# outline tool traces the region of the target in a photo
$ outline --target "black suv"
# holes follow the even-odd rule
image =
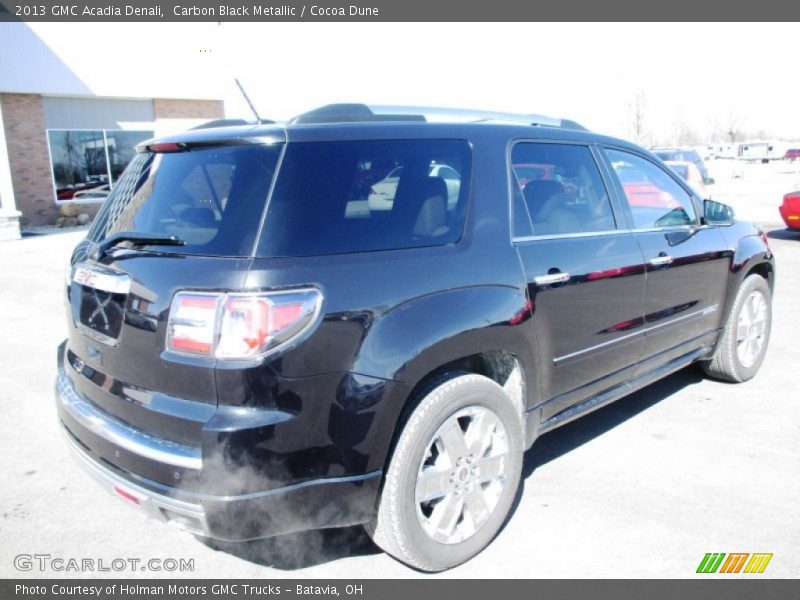
[[[106,488],[152,516],[206,538],[248,540],[306,529],[363,524],[380,548],[418,569],[434,571],[457,565],[486,547],[506,519],[518,491],[523,452],[542,434],[699,360],[709,375],[731,381],[748,380],[759,370],[769,339],[774,263],[765,235],[753,225],[735,221],[729,207],[701,199],[654,156],[630,143],[589,133],[573,122],[530,116],[385,112],[362,106],[332,106],[301,115],[287,124],[206,128],[143,143],[72,257],[66,288],[69,337],[58,349],[57,406],[65,437],[84,467]]]

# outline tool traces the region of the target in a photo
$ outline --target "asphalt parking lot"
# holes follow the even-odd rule
[[[740,217],[757,219],[767,226],[778,267],[772,338],[764,366],[754,381],[735,386],[704,379],[698,369],[689,368],[538,440],[526,456],[522,492],[510,522],[488,549],[470,562],[437,577],[567,578],[616,577],[691,578],[706,552],[766,552],[774,554],[765,574],[735,577],[797,577],[800,572],[800,399],[795,378],[800,359],[798,318],[800,314],[800,235],[787,232],[778,224],[777,203],[794,181],[793,168],[777,165],[739,165],[717,161],[710,166],[718,182],[709,190],[714,198],[733,203]],[[149,520],[119,500],[103,494],[73,462],[57,430],[53,394],[56,347],[66,333],[61,291],[68,252],[83,233],[69,232],[0,243],[0,310],[3,342],[0,346],[0,482],[0,577],[161,576],[263,578],[318,577],[423,577],[380,552],[358,528],[295,535],[214,550],[186,534]],[[103,560],[107,566],[114,559],[195,559],[192,572],[102,572],[18,571],[14,559],[21,554],[47,554],[52,557]]]

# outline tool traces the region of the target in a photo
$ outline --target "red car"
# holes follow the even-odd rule
[[[788,149],[785,154],[783,158],[790,161],[800,160],[800,148],[794,148],[792,149]]]
[[[621,181],[626,196],[631,206],[655,208],[679,208],[680,204],[671,194],[647,180],[647,176],[634,167],[626,163],[615,163],[614,168]]]
[[[779,209],[781,216],[789,229],[800,231],[800,191],[796,191],[784,195],[783,202]]]
[[[551,164],[514,164],[513,168],[519,182],[520,187],[523,189],[528,182],[536,180],[549,180],[554,179],[555,166]]]

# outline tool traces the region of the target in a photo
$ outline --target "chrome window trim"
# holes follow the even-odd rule
[[[540,138],[526,136],[510,139],[506,145],[507,196],[507,204],[512,246],[519,241],[531,241],[541,239],[556,239],[564,237],[585,237],[623,232],[619,229],[596,232],[576,232],[568,234],[551,234],[524,236],[514,236],[515,210],[514,186],[521,191],[516,173],[513,167],[512,156],[515,146],[522,144],[546,144],[580,146],[588,149],[597,169],[597,173],[607,194],[615,223],[619,226],[622,215],[618,213],[618,209],[613,200],[609,182],[604,171],[604,165],[596,151],[597,143],[593,141],[564,139],[544,137]],[[532,232],[534,228],[530,214],[526,209],[526,213]]]
[[[709,225],[679,225],[677,226],[650,228],[624,229],[556,234],[547,234],[527,236],[516,236],[511,238],[513,243],[528,242],[540,240],[567,239],[573,238],[598,237],[614,235],[643,233],[664,232],[695,231],[703,229],[710,229]]]
[[[629,230],[630,232],[635,233],[667,232],[689,231],[693,232],[702,229],[706,229],[711,228],[707,225],[689,224],[678,225],[662,227],[640,228],[634,228]]]
[[[603,230],[605,231],[589,232],[581,232],[558,234],[547,234],[527,236],[520,236],[512,238],[513,243],[536,241],[541,240],[568,239],[575,238],[598,237],[631,233],[627,230]]]

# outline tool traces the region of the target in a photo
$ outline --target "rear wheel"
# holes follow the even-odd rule
[[[728,321],[723,331],[721,340],[711,360],[703,364],[704,371],[709,376],[731,382],[742,382],[751,379],[758,371],[763,361],[770,338],[772,310],[770,289],[765,279],[758,275],[752,275],[747,277],[738,290]]]
[[[511,400],[499,385],[484,376],[468,374],[454,376],[429,392],[412,413],[400,435],[387,471],[377,517],[367,528],[377,545],[399,560],[421,570],[438,571],[455,566],[469,559],[489,544],[506,520],[519,484],[523,450],[521,420]]]

